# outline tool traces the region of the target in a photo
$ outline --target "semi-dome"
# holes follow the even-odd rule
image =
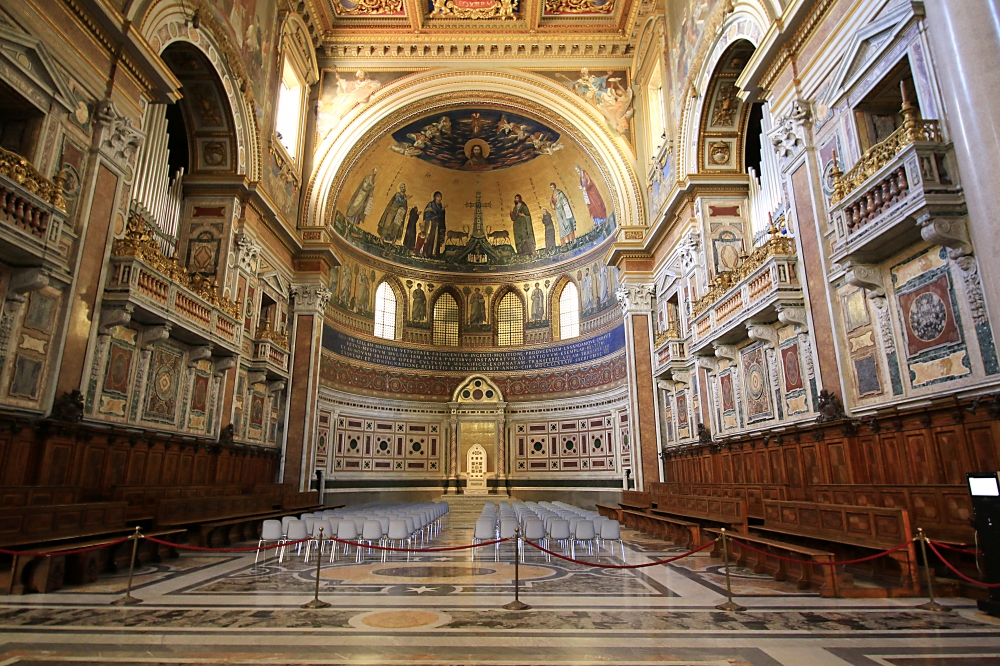
[[[441,109],[385,127],[356,158],[346,163],[336,182],[331,221],[336,232],[356,248],[372,256],[398,264],[432,271],[508,273],[534,270],[578,258],[610,242],[617,224],[613,200],[599,166],[573,137],[542,119],[495,106],[465,104]]]

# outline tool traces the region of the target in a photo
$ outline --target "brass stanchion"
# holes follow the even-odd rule
[[[929,601],[919,605],[916,608],[934,612],[951,612],[952,608],[942,605],[935,600],[932,586],[931,569],[927,554],[926,544],[927,538],[922,528],[918,528],[918,538],[920,542],[925,568]]]
[[[316,609],[330,607],[330,603],[320,600],[318,596],[320,583],[320,572],[322,557],[323,528],[320,526],[317,549],[317,556],[316,577],[314,599],[301,606],[301,608],[312,609]]]
[[[727,602],[715,606],[719,610],[737,612],[747,610],[733,601],[733,597],[731,589],[730,571],[728,547],[728,536],[724,527],[721,531],[722,535],[721,537],[723,544],[727,598]]]
[[[524,603],[519,600],[519,565],[521,542],[520,527],[518,524],[515,528],[515,550],[514,554],[515,574],[515,600],[504,605],[503,608],[509,610],[526,610],[532,607]]]
[[[111,605],[122,606],[135,605],[143,602],[141,599],[136,598],[131,595],[131,591],[133,580],[135,562],[136,560],[138,543],[141,536],[140,531],[140,527],[136,526],[134,534],[129,537],[133,542],[132,546],[126,592],[125,596],[114,601]]]

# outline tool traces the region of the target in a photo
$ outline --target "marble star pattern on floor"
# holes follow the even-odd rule
[[[1000,664],[1000,621],[979,613],[968,599],[946,600],[957,612],[936,614],[914,609],[920,599],[846,600],[824,599],[745,568],[731,567],[733,591],[748,612],[726,613],[713,608],[724,599],[724,566],[703,553],[671,565],[629,570],[595,568],[551,558],[532,550],[519,568],[521,600],[533,606],[529,611],[507,611],[501,607],[513,598],[513,548],[506,544],[498,555],[491,546],[472,559],[467,551],[406,555],[393,552],[384,563],[374,551],[358,565],[353,552],[330,563],[325,552],[320,569],[320,597],[333,605],[318,611],[298,607],[312,596],[316,581],[316,565],[295,554],[279,563],[273,555],[254,565],[254,555],[185,553],[180,558],[137,568],[133,593],[143,604],[126,608],[109,606],[125,589],[127,572],[100,578],[96,584],[67,588],[54,594],[4,598],[0,604],[0,665],[117,664],[395,664],[452,665],[601,664],[686,666],[980,666]],[[636,564],[683,553],[684,549],[625,530],[626,562]],[[430,546],[468,544],[473,516],[458,514]],[[620,548],[616,558],[602,552],[601,562],[622,564]]]

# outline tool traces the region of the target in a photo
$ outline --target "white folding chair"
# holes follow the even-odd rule
[[[276,520],[265,520],[262,525],[261,534],[255,558],[255,565],[261,552],[261,547],[268,542],[281,543],[283,536],[282,526],[280,521]],[[265,563],[268,556],[265,551]]]

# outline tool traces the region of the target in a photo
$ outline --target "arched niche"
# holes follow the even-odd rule
[[[717,5],[716,12],[710,19],[706,29],[711,29],[714,34],[711,43],[704,49],[705,57],[697,58],[692,68],[698,72],[692,75],[687,90],[689,95],[678,123],[681,131],[675,143],[679,147],[677,164],[679,175],[699,173],[699,147],[702,137],[700,128],[706,105],[713,103],[708,94],[711,81],[720,61],[734,42],[744,40],[756,48],[764,38],[769,21],[766,17],[772,16],[774,12],[771,3],[760,0],[740,0],[727,7],[724,2]]]
[[[506,446],[506,403],[500,389],[485,375],[476,374],[469,377],[456,388],[449,405],[450,415],[449,487],[449,492],[506,492],[504,487],[507,474],[509,453]],[[469,487],[470,451],[481,446],[486,455],[485,470],[485,487]]]
[[[169,0],[154,5],[141,16],[135,17],[141,35],[157,53],[162,54],[169,46],[178,42],[187,42],[203,54],[217,74],[221,85],[221,92],[229,107],[230,119],[236,142],[232,154],[232,171],[252,181],[259,181],[261,177],[261,156],[260,135],[255,110],[256,103],[253,96],[247,74],[244,70],[240,59],[218,27],[210,16],[201,15],[198,27],[191,25],[191,9],[180,0]],[[139,8],[143,3],[135,3]]]
[[[619,225],[640,224],[643,219],[643,205],[632,150],[624,139],[609,128],[600,113],[564,87],[541,76],[515,70],[473,71],[434,70],[408,76],[385,86],[372,96],[368,103],[355,108],[344,117],[336,131],[332,131],[315,149],[315,171],[307,190],[306,206],[301,224],[305,226],[323,226],[332,222],[334,205],[347,174],[359,156],[395,126],[455,104],[486,104],[507,106],[515,113],[519,110],[541,118],[578,143],[598,166],[611,194]]]

